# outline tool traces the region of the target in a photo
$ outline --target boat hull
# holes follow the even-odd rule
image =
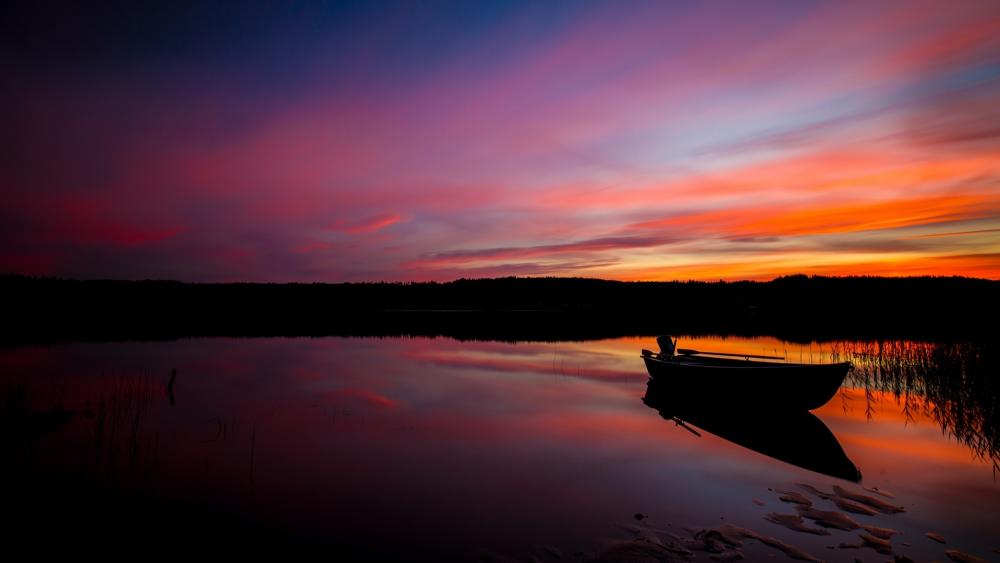
[[[838,391],[851,367],[849,362],[826,364],[802,364],[747,361],[684,356],[662,357],[658,355],[642,355],[651,379],[668,386],[672,393],[689,401],[703,401],[734,408],[752,410],[761,408],[781,410],[813,410],[829,402]]]

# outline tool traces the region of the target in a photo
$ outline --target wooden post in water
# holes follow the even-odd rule
[[[168,399],[171,407],[175,406],[175,397],[173,391],[173,386],[175,381],[176,375],[176,367],[172,371],[167,387]]]

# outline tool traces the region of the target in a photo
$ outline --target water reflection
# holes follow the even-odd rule
[[[657,411],[665,419],[686,427],[690,424],[728,441],[770,457],[814,472],[854,482],[861,481],[861,473],[846,454],[835,436],[821,420],[807,411],[795,410],[744,409],[736,410],[700,401],[695,397],[677,395],[670,387],[651,379],[642,402]]]
[[[582,342],[539,343],[459,342],[448,339],[212,339],[146,343],[84,344],[0,351],[0,492],[11,510],[24,509],[23,525],[8,535],[41,541],[56,532],[70,545],[90,545],[109,530],[157,546],[163,530],[191,547],[201,540],[256,552],[264,537],[283,547],[322,545],[331,556],[371,560],[476,560],[482,548],[523,559],[547,558],[540,546],[554,546],[567,555],[615,532],[617,523],[640,512],[679,526],[711,527],[722,521],[771,527],[761,516],[782,506],[759,507],[751,499],[768,499],[768,487],[788,488],[803,480],[830,490],[834,476],[850,479],[852,466],[864,473],[864,486],[892,490],[908,512],[898,525],[915,544],[908,555],[920,560],[943,557],[916,541],[929,531],[943,533],[952,544],[989,554],[988,538],[1000,525],[1000,489],[988,468],[996,459],[996,352],[983,345],[851,342],[799,345],[766,338],[680,338],[686,347],[737,353],[783,355],[800,362],[850,359],[858,368],[835,399],[807,419],[714,417],[665,400],[646,386],[648,377],[636,350],[654,345],[651,337]],[[817,553],[826,553],[824,542],[779,527],[761,531]],[[699,439],[663,420],[661,413],[707,431]],[[970,450],[986,452],[984,459],[971,459]]]
[[[865,390],[865,414],[872,419],[880,406],[879,396],[889,396],[896,402],[907,421],[912,421],[918,416],[929,417],[939,424],[943,432],[969,448],[976,456],[990,462],[995,474],[1000,468],[1000,430],[997,425],[1000,415],[1000,358],[996,346],[978,342],[925,343],[902,341],[860,341],[836,343],[833,347],[833,354],[855,363],[856,369],[849,377],[849,385]]]

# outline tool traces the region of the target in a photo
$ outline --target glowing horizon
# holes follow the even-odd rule
[[[7,67],[0,201],[0,271],[85,278],[167,278],[191,281],[415,281],[498,276],[580,276],[622,280],[767,279],[783,275],[956,275],[1000,279],[1000,6],[995,2],[963,2],[960,9],[936,1],[863,4],[781,2],[720,4],[568,3],[441,4],[424,11],[408,5],[303,7],[250,5],[238,14],[191,5],[142,16],[111,7],[100,13],[39,9],[14,15],[0,45]]]

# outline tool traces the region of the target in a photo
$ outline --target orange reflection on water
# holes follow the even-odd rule
[[[935,421],[918,408],[908,409],[891,394],[877,391],[866,394],[864,389],[844,388],[840,395],[814,413],[831,425],[840,429],[838,436],[844,447],[865,455],[879,458],[882,464],[887,457],[880,454],[892,453],[891,457],[905,456],[906,460],[900,459],[897,468],[902,468],[914,458],[931,461],[965,463],[973,457],[967,448],[953,441],[942,440],[941,432]],[[914,399],[920,401],[922,407],[930,407],[930,403],[922,399]],[[869,411],[868,404],[873,405]]]
[[[838,396],[814,413],[826,422],[835,432],[845,448],[859,464],[878,467],[880,472],[887,472],[899,477],[911,473],[913,460],[919,459],[923,467],[934,466],[964,467],[969,464],[989,467],[990,461],[977,455],[950,435],[931,414],[937,407],[929,400],[914,394],[907,397],[898,397],[892,393],[844,387]]]
[[[82,412],[108,393],[106,373],[143,381],[154,397],[139,431],[158,446],[137,450],[137,457],[157,452],[157,490],[238,508],[253,498],[252,518],[307,534],[353,533],[380,542],[401,540],[385,530],[410,530],[405,548],[451,561],[457,551],[544,543],[575,550],[607,532],[609,523],[644,509],[677,524],[730,521],[761,525],[762,510],[748,500],[767,497],[767,489],[809,482],[825,488],[846,482],[775,455],[719,425],[696,436],[643,402],[648,375],[638,354],[642,348],[657,348],[654,336],[583,342],[460,342],[448,339],[221,339],[150,343],[93,344],[0,351],[0,373],[19,373],[41,393],[57,389],[67,408]],[[898,401],[894,394],[858,388],[866,379],[854,378],[831,402],[814,412],[864,476],[863,486],[892,490],[908,513],[892,522],[916,539],[929,530],[941,532],[957,545],[978,546],[1000,522],[983,509],[1000,504],[1000,494],[987,464],[934,417],[954,399],[931,401],[913,392]],[[929,366],[932,359],[965,359],[953,345],[897,341],[795,344],[770,337],[695,337],[679,335],[679,347],[738,354],[783,355],[792,361],[820,362],[852,350],[852,360]],[[93,420],[78,416],[62,437],[45,445],[53,463],[99,479],[108,469],[76,454],[94,438]],[[756,428],[798,453],[804,442],[795,422],[755,425],[755,411],[735,416],[736,429]],[[164,384],[177,367],[176,405],[168,404]],[[40,394],[36,408],[51,408],[52,402]],[[74,446],[56,457],[58,444]],[[975,527],[962,545],[959,534]],[[892,383],[884,373],[873,382]]]

